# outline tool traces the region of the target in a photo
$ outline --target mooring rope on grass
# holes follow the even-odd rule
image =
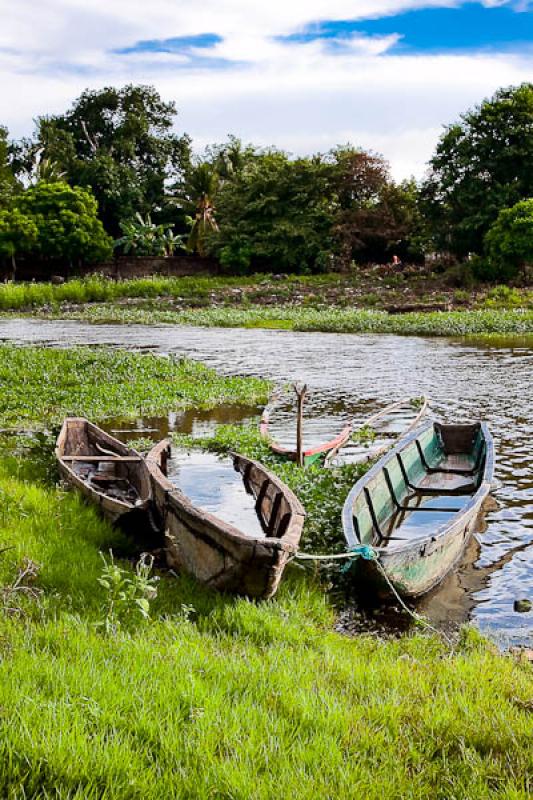
[[[391,591],[401,606],[417,623],[422,625],[444,639],[453,648],[454,644],[450,638],[442,631],[440,631],[433,626],[422,616],[408,607],[397,591],[387,574],[385,569],[379,560],[373,546],[360,544],[355,546],[346,552],[337,554],[314,554],[298,553],[293,557],[298,560],[307,561],[327,561],[334,560],[349,559],[349,563],[342,568],[342,572],[347,572],[350,568],[353,562],[359,558],[375,561],[377,567],[385,580]]]

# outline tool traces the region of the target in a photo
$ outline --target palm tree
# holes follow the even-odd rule
[[[183,186],[183,195],[175,199],[183,209],[189,213],[192,219],[192,224],[187,243],[187,249],[198,254],[202,257],[206,255],[205,245],[208,234],[218,232],[219,228],[215,216],[214,200],[219,182],[219,174],[215,166],[209,162],[205,161],[197,164],[191,168]]]

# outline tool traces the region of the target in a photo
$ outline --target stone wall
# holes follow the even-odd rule
[[[220,270],[218,262],[212,259],[204,258],[195,255],[183,254],[167,258],[159,257],[146,257],[120,256],[108,262],[87,266],[74,270],[67,265],[56,265],[20,261],[17,265],[16,279],[28,281],[48,281],[52,275],[64,278],[83,276],[96,273],[115,279],[122,279],[146,277],[154,275],[167,276],[184,276],[202,274],[218,274]]]

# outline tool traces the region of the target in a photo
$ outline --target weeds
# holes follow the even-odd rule
[[[0,592],[1,607],[4,614],[13,615],[22,615],[24,612],[22,605],[19,604],[19,599],[23,598],[33,600],[37,600],[43,591],[35,585],[36,580],[39,573],[39,565],[27,557],[23,557],[22,564],[18,566],[16,576],[12,582],[4,585]],[[4,547],[4,551],[10,549]]]
[[[327,308],[318,308],[295,306],[260,306],[248,308],[219,306],[202,309],[177,311],[158,308],[144,309],[119,307],[110,305],[94,305],[84,309],[58,314],[60,318],[74,319],[96,323],[142,324],[151,325],[161,323],[213,327],[269,328],[338,333],[359,333],[438,336],[459,336],[497,334],[515,334],[524,335],[533,333],[533,310],[520,309],[515,311],[487,309],[440,312],[413,312],[392,315],[383,311],[333,307]]]
[[[142,553],[133,572],[122,567],[115,562],[112,551],[110,551],[108,562],[101,553],[104,564],[102,573],[98,580],[99,585],[105,590],[105,615],[104,620],[101,624],[107,633],[116,634],[120,627],[133,625],[139,618],[148,619],[150,615],[150,604],[157,596],[157,583],[160,578],[151,575],[154,559],[150,554]]]

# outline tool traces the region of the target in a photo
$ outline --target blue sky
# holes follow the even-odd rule
[[[286,43],[307,43],[315,41],[322,41],[338,47],[345,46],[354,35],[373,36],[399,35],[398,40],[388,52],[411,54],[489,51],[495,52],[508,51],[520,52],[533,44],[533,13],[527,11],[528,4],[515,5],[509,4],[489,8],[478,2],[467,2],[455,7],[424,7],[375,18],[351,20],[328,20],[307,25],[301,30],[279,38]]]
[[[138,82],[154,84],[166,99],[175,99],[180,113],[176,129],[190,132],[199,148],[233,133],[264,146],[276,145],[297,154],[316,152],[347,141],[384,153],[397,177],[422,175],[443,125],[502,86],[533,79],[533,3],[525,0],[485,0],[478,2],[455,0],[251,0],[203,0],[201,8],[185,0],[95,0],[39,0],[0,0],[0,120],[17,136],[30,134],[35,115],[62,112],[84,88]]]

